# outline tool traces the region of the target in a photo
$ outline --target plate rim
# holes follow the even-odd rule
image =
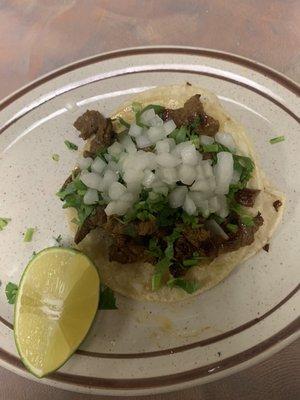
[[[272,68],[251,59],[231,53],[212,49],[192,47],[188,46],[163,46],[150,46],[132,47],[101,53],[75,61],[71,63],[64,65],[41,76],[18,89],[0,101],[0,112],[12,103],[37,87],[57,77],[80,68],[100,62],[108,59],[119,58],[130,55],[140,55],[158,52],[162,54],[172,53],[173,54],[186,54],[204,56],[214,59],[219,59],[247,67],[275,81],[292,93],[298,94],[300,90],[299,85],[292,79]],[[228,368],[223,371],[223,376],[228,375],[232,369],[241,369],[242,365],[253,362],[258,358],[266,357],[280,349],[284,345],[283,342],[287,344],[298,337],[296,335],[299,325],[300,319],[299,317],[287,326],[264,341],[269,341],[280,333],[287,331],[289,327],[293,324],[293,328],[286,337],[281,338],[269,346],[245,360],[240,360],[240,362]],[[171,384],[167,386],[159,387],[161,391],[172,390],[174,386],[186,384],[190,386],[198,383],[201,377],[196,377],[190,380]],[[22,368],[11,365],[12,369],[16,372],[23,373]],[[152,387],[147,386],[147,389],[141,387],[138,391],[148,392],[149,394]],[[128,393],[131,389],[132,394],[136,389],[128,387]],[[72,386],[78,388],[75,382],[70,382]],[[0,365],[4,361],[5,366],[5,361],[0,357]],[[113,387],[105,389],[114,391]],[[215,378],[216,380],[221,373],[219,372]],[[103,390],[103,387],[98,386],[99,390]],[[259,342],[255,347],[257,347],[263,342]],[[63,373],[57,373],[54,375],[63,375]],[[0,348],[0,355],[2,349],[5,353],[5,350]],[[186,374],[191,371],[185,371]],[[222,359],[219,364],[223,361]]]

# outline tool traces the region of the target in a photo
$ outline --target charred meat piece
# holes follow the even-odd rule
[[[174,245],[174,257],[177,261],[182,262],[187,259],[188,259],[192,258],[193,254],[193,253],[197,251],[197,248],[186,239],[185,237],[181,236],[176,241]]]
[[[211,233],[207,230],[201,227],[196,229],[189,227],[190,228],[186,228],[183,232],[183,235],[189,243],[190,243],[198,249],[201,248],[203,242],[204,242],[209,238],[211,237]]]
[[[95,136],[92,140],[89,150],[94,153],[95,153],[99,150],[105,148],[109,146],[115,141],[116,135],[113,129],[112,123],[110,119],[106,119],[106,124],[105,126],[101,126],[101,130],[99,128]]]
[[[169,119],[173,119],[177,127],[184,125],[188,125],[194,122],[195,118],[204,114],[203,106],[200,100],[200,95],[196,94],[189,99],[185,102],[183,107],[178,109],[167,109],[164,111],[163,118],[165,120]]]
[[[279,209],[282,205],[282,202],[280,200],[276,200],[273,204],[273,206],[276,211],[277,213]]]
[[[119,262],[123,264],[131,263],[139,261],[147,261],[151,262],[153,259],[148,253],[146,247],[142,245],[137,243],[129,237],[124,235],[114,236],[114,243],[110,246],[109,251],[109,261],[115,261]]]
[[[253,207],[256,199],[260,191],[261,190],[259,190],[244,188],[245,189],[238,190],[235,195],[235,200],[240,204],[243,206],[248,207]]]
[[[113,129],[112,123],[110,118],[105,118],[102,114],[97,111],[93,110],[87,110],[84,114],[77,119],[74,124],[74,127],[81,132],[79,136],[85,140],[93,136],[90,147],[91,148],[87,151],[90,157],[95,154],[97,150],[108,147],[115,141],[116,135]]]
[[[220,247],[219,253],[223,253],[237,250],[241,247],[248,246],[254,242],[254,235],[259,228],[259,227],[263,225],[264,220],[261,214],[259,212],[253,219],[254,224],[251,226],[246,226],[242,224],[239,225],[237,232],[232,235],[228,240],[223,242]]]
[[[180,277],[185,275],[187,269],[183,267],[180,263],[176,262],[175,262],[169,267],[169,271],[174,278]]]
[[[123,224],[117,219],[113,216],[110,217],[109,216],[105,224],[102,226],[103,228],[109,235],[114,236],[122,235],[123,234],[125,229],[125,225]]]
[[[263,245],[263,250],[266,250],[264,251],[269,252],[270,245],[268,242],[264,247]]]
[[[191,125],[197,118],[198,124],[196,130],[198,134],[204,134],[210,136],[214,136],[218,132],[219,128],[219,122],[212,117],[206,114],[204,110],[203,106],[200,100],[200,95],[196,94],[189,99],[185,102],[183,107],[178,109],[166,109],[163,114],[163,119],[166,120],[173,119],[177,127],[180,127],[184,125]]]
[[[220,125],[218,120],[217,120],[210,116],[205,114],[202,121],[197,127],[196,131],[200,134],[202,134],[208,136],[214,136],[219,130]]]
[[[89,138],[93,135],[100,131],[104,130],[107,124],[106,119],[100,112],[93,110],[87,110],[86,112],[75,121],[74,126],[77,130],[81,132],[79,136],[85,140]]]
[[[155,220],[149,220],[145,221],[140,221],[135,224],[136,230],[138,235],[143,236],[151,235],[158,230],[158,228]]]
[[[78,229],[75,236],[74,241],[77,244],[81,242],[90,231],[105,224],[107,218],[103,207],[102,206],[98,206],[92,214],[88,217],[86,219],[83,223]]]

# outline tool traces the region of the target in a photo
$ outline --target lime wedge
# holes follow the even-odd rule
[[[16,345],[21,358],[26,367],[37,377],[41,377],[59,368],[74,352],[85,337],[93,321],[98,307],[100,283],[98,273],[94,265],[87,256],[73,249],[53,247],[44,250],[39,253],[30,261],[23,274],[19,287],[15,308],[15,317],[14,330]]]

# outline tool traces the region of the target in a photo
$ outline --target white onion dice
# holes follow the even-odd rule
[[[137,150],[135,145],[131,138],[127,135],[123,135],[119,140],[121,144],[127,152],[131,154],[136,152]]]
[[[216,180],[216,193],[219,194],[227,194],[229,189],[229,186],[233,176],[233,158],[231,153],[227,152],[219,152],[217,155],[217,163],[214,167],[215,176]]]
[[[194,145],[190,145],[183,148],[181,152],[181,156],[183,164],[185,164],[193,166],[197,165],[198,161],[198,153],[196,150]]]
[[[129,135],[136,138],[137,137],[141,135],[143,130],[143,128],[134,123],[132,125],[131,123],[128,133]]]
[[[123,146],[120,143],[116,141],[107,149],[108,153],[114,157],[117,157],[117,159],[123,150]]]
[[[232,151],[235,151],[236,147],[236,145],[231,134],[223,132],[218,132],[215,136],[215,141],[227,147]]]
[[[106,170],[104,174],[102,183],[103,185],[103,190],[108,190],[110,186],[111,186],[113,182],[117,181],[117,175],[115,171],[110,170]]]
[[[181,207],[184,203],[186,195],[188,191],[187,187],[185,186],[178,186],[170,193],[168,198],[170,205],[172,208],[176,208]]]
[[[194,181],[196,177],[196,172],[194,167],[187,165],[180,165],[178,170],[179,180],[183,183],[187,185],[191,185]]]
[[[178,166],[181,162],[181,160],[177,157],[169,153],[165,153],[163,154],[158,154],[156,160],[159,165],[163,167],[170,168]]]
[[[144,178],[142,184],[146,187],[150,187],[153,182],[154,182],[155,178],[155,174],[150,170],[145,170],[144,173]]]
[[[159,172],[160,179],[164,182],[170,185],[171,185],[175,184],[178,180],[178,176],[177,169],[175,168],[161,168]]]
[[[150,127],[147,132],[147,134],[149,138],[152,143],[155,143],[160,140],[164,138],[165,136],[164,130],[163,127]]]
[[[102,158],[98,157],[96,157],[91,165],[91,170],[94,172],[101,174],[104,169],[105,168],[107,164],[106,163]]]
[[[168,121],[163,124],[164,130],[166,135],[169,135],[171,133],[176,129],[176,125],[174,121],[172,120],[170,120]]]
[[[126,187],[120,183],[118,182],[113,182],[109,188],[108,193],[111,199],[114,200],[118,200],[126,191]]]
[[[85,157],[87,158],[82,158],[78,160],[78,165],[81,170],[88,169],[91,165],[93,163],[93,159],[90,157]]]
[[[209,136],[204,135],[200,135],[200,140],[201,144],[205,145],[209,145],[214,143],[214,138],[213,138]]]
[[[191,215],[195,215],[196,213],[196,207],[194,202],[191,197],[190,197],[188,193],[185,198],[185,200],[183,206],[183,210],[186,211],[187,214]]]
[[[151,108],[142,113],[140,119],[142,123],[149,126],[150,125],[150,121],[154,119],[156,115],[154,110],[155,109]]]
[[[97,190],[95,189],[88,189],[85,194],[83,198],[83,200],[84,204],[89,205],[91,205],[97,203],[99,199]]]
[[[99,174],[87,172],[88,173],[82,174],[81,173],[80,180],[89,188],[94,189],[98,189],[101,184],[102,179],[100,175]]]
[[[137,137],[136,138],[136,143],[139,149],[140,148],[144,148],[152,145],[152,143],[149,138],[147,134],[148,133],[143,133]]]

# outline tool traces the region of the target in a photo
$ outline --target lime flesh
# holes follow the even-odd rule
[[[41,377],[59,368],[74,352],[85,337],[93,321],[98,307],[100,282],[98,273],[94,265],[87,256],[73,249],[53,247],[43,250],[32,259],[24,271],[19,287],[15,308],[15,320],[14,329],[16,345],[21,358],[26,367],[37,377]]]

